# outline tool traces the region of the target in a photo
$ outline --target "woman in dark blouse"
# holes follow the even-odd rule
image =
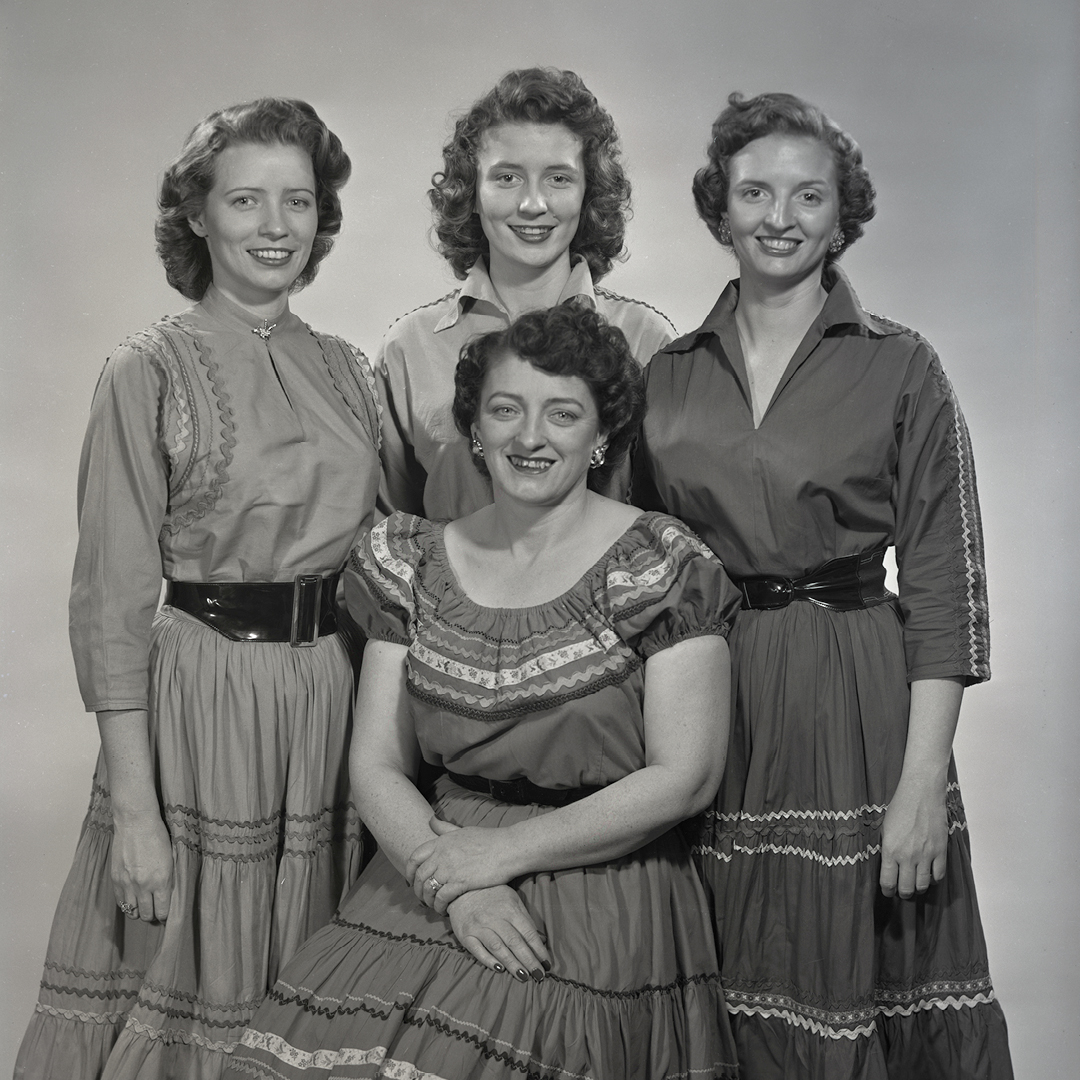
[[[745,1078],[1012,1077],[1004,1018],[992,988],[973,884],[967,827],[950,750],[964,687],[988,679],[988,624],[980,521],[967,427],[933,348],[912,330],[865,312],[836,262],[874,214],[874,192],[856,143],[815,107],[784,93],[746,99],[734,93],[713,127],[708,163],[693,182],[698,211],[718,241],[735,252],[740,270],[700,329],[663,349],[647,368],[648,410],[635,467],[635,503],[679,516],[711,546],[742,590],[744,610],[731,637],[735,705],[726,776],[697,848],[713,892],[724,987]],[[885,591],[882,556],[895,545],[900,596]]]

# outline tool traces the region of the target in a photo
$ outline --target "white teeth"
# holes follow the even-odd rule
[[[544,471],[552,465],[550,461],[534,459],[527,459],[515,457],[508,458],[514,466],[518,468],[524,468],[532,471],[539,472]]]
[[[292,253],[289,251],[284,251],[277,249],[262,249],[258,250],[252,250],[250,253],[259,258],[283,262],[288,260]]]

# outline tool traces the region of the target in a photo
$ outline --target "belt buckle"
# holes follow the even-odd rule
[[[788,606],[794,598],[795,587],[793,581],[787,578],[775,577],[765,577],[757,580],[754,584],[757,595],[756,603],[752,601],[748,592],[743,592],[751,606],[764,610],[776,610]]]
[[[293,603],[289,644],[294,648],[312,647],[317,643],[319,636],[319,625],[322,594],[322,579],[321,575],[301,574],[295,577],[293,585]]]

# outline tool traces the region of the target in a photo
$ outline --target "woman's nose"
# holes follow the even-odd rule
[[[269,237],[280,237],[287,234],[288,228],[284,215],[280,208],[272,207],[267,207],[260,225],[260,234]]]
[[[525,416],[518,433],[518,441],[525,447],[529,449],[535,449],[543,445],[546,440],[542,418],[538,416]]]
[[[793,225],[793,217],[789,203],[783,199],[774,199],[770,204],[766,219],[769,225],[778,230],[783,230]]]
[[[529,184],[523,189],[521,201],[519,205],[519,212],[539,215],[547,212],[546,199],[542,190],[539,185]]]

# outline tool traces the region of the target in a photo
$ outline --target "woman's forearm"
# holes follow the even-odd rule
[[[911,683],[908,729],[904,759],[898,789],[944,792],[948,767],[964,689],[961,679],[924,679]]]
[[[406,647],[395,643],[373,640],[366,645],[357,696],[353,739],[350,751],[350,777],[353,794],[360,816],[394,866],[403,873],[408,856],[419,846],[435,836],[428,824],[433,810],[414,785],[421,760],[405,686]]]
[[[410,854],[419,846],[435,837],[429,825],[433,810],[409,778],[396,768],[383,764],[354,763],[351,780],[359,815],[396,870],[403,873]]]
[[[584,800],[502,829],[508,880],[527,873],[594,864],[624,856],[642,847],[680,822],[706,809],[715,794],[716,783],[701,784],[696,777],[688,776],[663,765],[653,765],[633,773]]]
[[[147,712],[143,710],[100,711],[96,714],[108,778],[113,817],[119,822],[127,822],[152,814],[161,817],[161,807],[156,788],[154,767],[150,751]]]

